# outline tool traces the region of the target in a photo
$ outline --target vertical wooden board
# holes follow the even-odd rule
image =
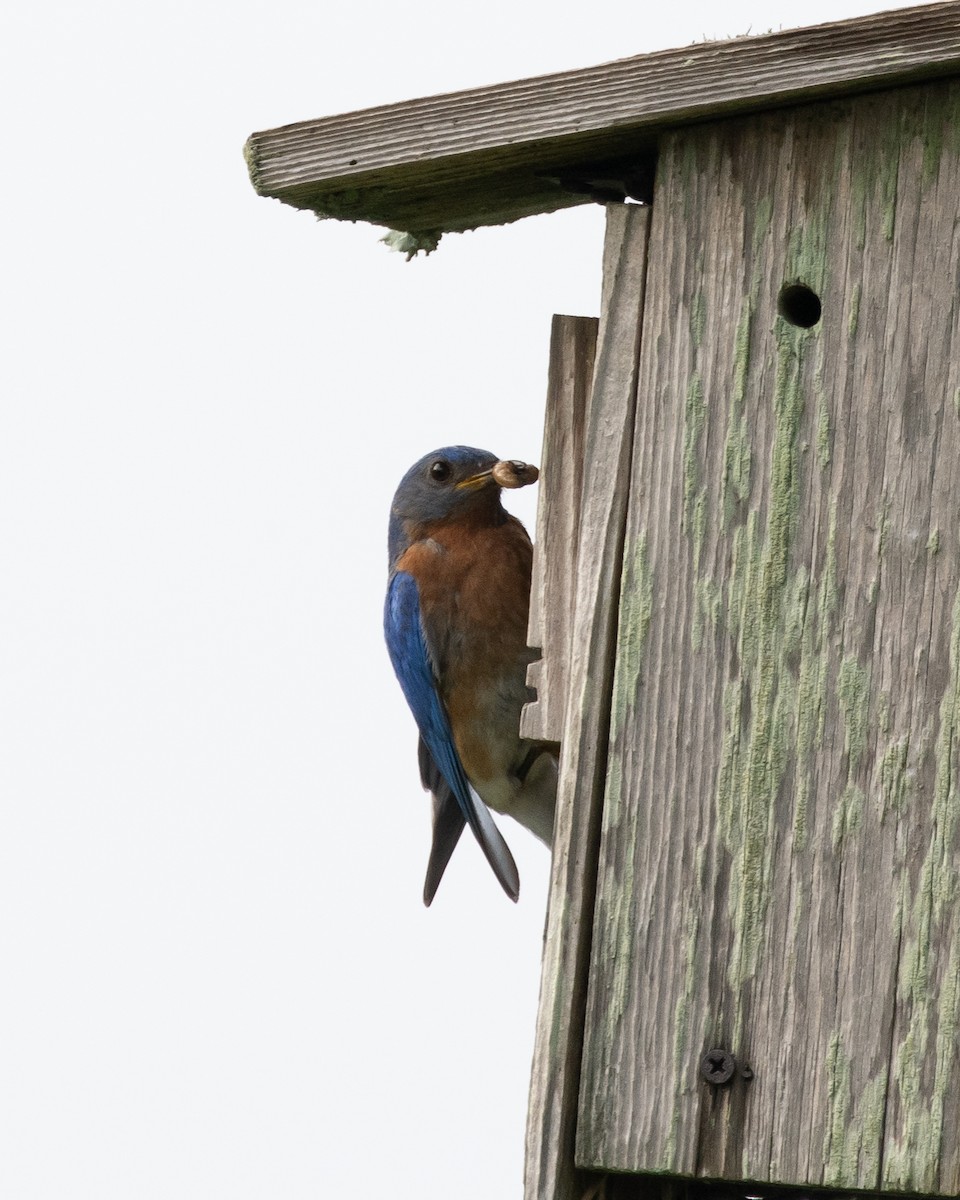
[[[521,716],[520,733],[526,738],[557,743],[561,742],[572,642],[581,505],[585,423],[595,361],[598,324],[597,318],[555,315],[552,321],[547,393],[531,597],[528,645],[541,650],[541,658],[528,667],[527,683],[536,690],[536,700],[526,705]]]
[[[957,748],[960,717],[960,238],[960,84],[951,82],[682,131],[665,140],[658,171],[643,340],[576,1151],[582,1166],[849,1188],[891,1187],[950,1195],[960,1190],[958,1055],[960,1016]],[[823,319],[809,330],[790,325],[776,310],[781,285],[800,281],[821,296]],[[699,1078],[700,1056],[714,1045],[730,1050],[754,1075],[714,1089]]]
[[[883,578],[894,595],[890,632],[878,626],[877,643],[897,645],[909,620],[917,627],[913,661],[884,656],[881,696],[890,696],[882,797],[899,818],[898,874],[899,964],[890,1067],[890,1094],[885,1116],[882,1183],[885,1187],[948,1194],[960,1193],[960,836],[960,573],[956,568],[960,510],[958,475],[960,407],[960,85],[941,103],[937,98],[943,89],[930,90],[925,112],[904,114],[910,154],[902,154],[897,188],[900,280],[910,271],[913,281],[909,296],[891,296],[890,309],[898,314],[896,339],[889,356],[895,367],[894,383],[906,401],[890,413],[890,434],[908,447],[928,445],[928,455],[907,454],[884,498],[890,509],[886,527],[901,534],[884,540]],[[924,682],[910,689],[901,685],[909,670]],[[919,195],[908,183],[918,177],[924,182]],[[896,596],[903,596],[903,614],[896,613]]]
[[[608,210],[601,309],[593,385],[586,416],[583,452],[583,495],[567,700],[562,740],[552,870],[526,1135],[525,1200],[581,1200],[582,1191],[573,1160],[586,984],[600,827],[600,807],[605,769],[618,597],[633,434],[640,327],[645,280],[649,210],[632,206],[611,206]]]

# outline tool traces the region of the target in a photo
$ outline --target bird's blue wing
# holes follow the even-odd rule
[[[447,784],[464,818],[471,828],[501,885],[510,897],[516,901],[519,893],[519,876],[511,853],[485,805],[467,779],[456,749],[447,714],[437,688],[421,617],[419,592],[415,578],[400,570],[391,579],[387,593],[384,616],[385,639],[394,670],[433,762]]]

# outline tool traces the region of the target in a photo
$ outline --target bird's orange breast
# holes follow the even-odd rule
[[[459,521],[438,522],[423,530],[423,536],[403,554],[396,567],[414,576],[418,585],[423,625],[441,693],[464,769],[471,781],[484,780],[507,771],[517,751],[520,710],[526,698],[525,669],[531,657],[526,645],[532,554],[531,542],[520,522],[510,516],[501,525],[473,525]]]

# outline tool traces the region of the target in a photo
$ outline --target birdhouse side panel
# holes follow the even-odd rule
[[[540,658],[528,666],[527,681],[537,696],[522,711],[520,729],[522,737],[559,744],[563,735],[563,721],[569,685],[568,674],[571,661],[584,460],[584,440],[596,353],[598,318],[555,315],[552,321],[543,447],[540,462],[541,473],[534,554],[528,644],[540,652]]]
[[[960,730],[960,220],[960,84],[948,82],[679,131],[662,146],[654,204],[580,1101],[577,1154],[583,1167],[849,1188],[889,1187],[946,1195],[960,1190],[960,1097],[947,1083],[960,1071],[960,917],[957,743]]]

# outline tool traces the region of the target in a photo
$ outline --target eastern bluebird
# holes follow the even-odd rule
[[[552,839],[558,762],[545,746],[519,738],[520,709],[527,700],[526,667],[536,657],[525,645],[533,550],[524,526],[501,506],[501,487],[520,487],[537,479],[536,468],[470,447],[454,446],[423,456],[403,477],[392,502],[389,529],[389,577],[384,616],[385,637],[392,664],[420,731],[419,761],[422,784],[433,795],[433,839],[424,887],[424,902],[429,906],[465,824],[469,824],[505,892],[516,901],[520,883],[514,859],[486,806],[514,817],[548,845]]]

